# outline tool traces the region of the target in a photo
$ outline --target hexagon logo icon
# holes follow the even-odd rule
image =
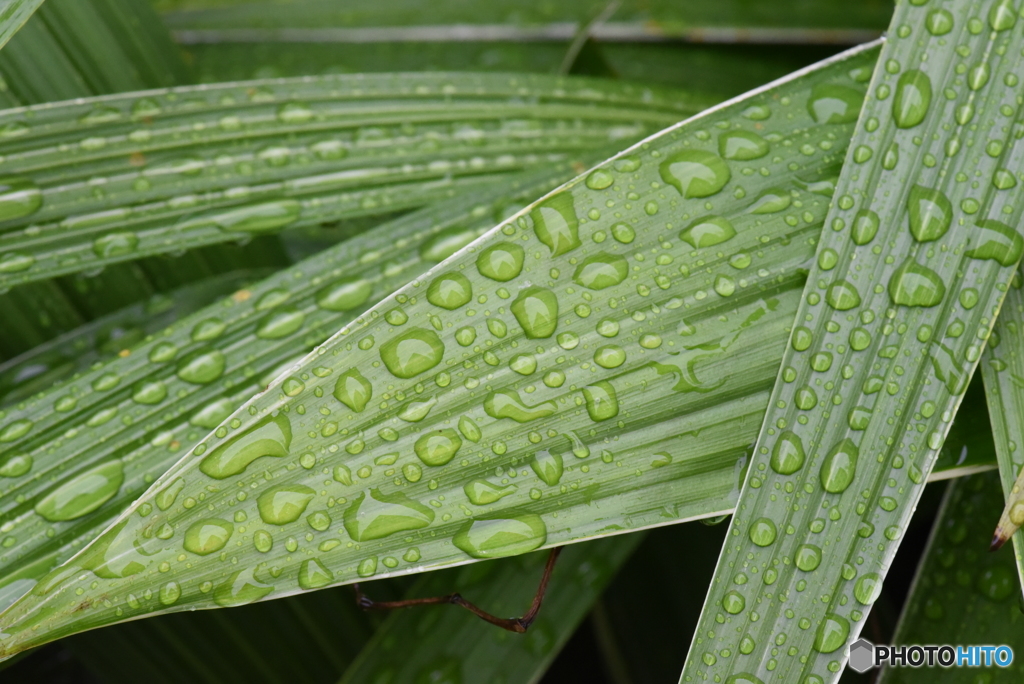
[[[865,639],[861,638],[851,644],[850,649],[849,666],[855,671],[859,673],[863,673],[871,669],[875,666],[874,659],[874,645]]]

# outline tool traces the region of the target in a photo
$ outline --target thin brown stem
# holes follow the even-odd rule
[[[491,624],[516,633],[525,633],[536,617],[541,607],[557,559],[563,547],[555,547],[550,552],[537,590],[530,607],[523,616],[516,618],[499,618],[487,612],[465,599],[458,593],[441,596],[393,601],[374,601],[363,593],[360,583],[352,584],[355,591],[357,605],[364,610],[389,610],[417,606],[445,604],[454,604],[462,607]]]

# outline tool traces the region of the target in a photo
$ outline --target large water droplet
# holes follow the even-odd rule
[[[880,220],[877,213],[869,209],[862,209],[856,214],[853,221],[852,232],[852,238],[855,244],[860,245],[865,245],[872,241],[877,233],[880,226]]]
[[[826,292],[826,301],[833,308],[839,311],[844,311],[852,309],[860,305],[861,301],[860,294],[854,285],[845,279],[839,279],[830,284]]]
[[[309,503],[315,496],[314,490],[301,484],[273,486],[260,495],[257,500],[258,511],[262,520],[268,524],[283,525],[296,521],[304,512]]]
[[[706,216],[693,222],[679,233],[681,239],[697,249],[713,246],[724,242],[735,236],[736,232],[731,222],[721,216]]]
[[[462,228],[451,228],[438,233],[421,247],[420,252],[422,258],[427,261],[438,262],[442,261],[450,256],[463,247],[467,245],[475,239],[474,231],[468,231]]]
[[[189,354],[180,360],[177,367],[177,374],[179,378],[192,384],[208,384],[219,378],[224,372],[226,365],[226,359],[221,351],[214,349],[200,349]]]
[[[896,86],[892,112],[896,125],[900,128],[910,128],[916,126],[922,122],[928,110],[932,96],[932,87],[930,79],[925,72],[915,69],[911,69],[904,72],[899,78]]]
[[[463,489],[471,503],[478,505],[488,505],[497,501],[504,497],[514,493],[517,489],[515,485],[496,485],[481,479],[474,479],[465,485]]]
[[[533,339],[548,338],[553,334],[557,326],[559,309],[556,295],[549,290],[540,287],[532,286],[521,291],[510,307],[515,317],[522,328],[527,338]]]
[[[17,219],[33,214],[41,207],[43,199],[40,189],[31,179],[15,177],[0,177],[0,222]]]
[[[384,343],[380,348],[380,356],[385,365],[394,376],[404,379],[408,379],[427,371],[439,364],[443,357],[445,350],[444,344],[434,332],[423,328],[413,328]]]
[[[816,634],[814,649],[822,653],[832,653],[846,645],[850,627],[848,620],[841,616],[833,614],[826,614]]]
[[[559,481],[564,471],[564,464],[562,455],[560,452],[552,450],[543,450],[535,453],[530,462],[531,468],[538,477],[549,486],[555,486]]]
[[[425,434],[418,438],[414,447],[415,452],[422,462],[429,466],[442,466],[451,461],[462,445],[462,441],[457,432],[450,428],[443,428]]]
[[[355,278],[346,278],[337,281],[319,291],[316,297],[316,303],[320,308],[331,311],[347,311],[357,308],[366,302],[372,291],[372,284],[367,280]]]
[[[250,233],[274,231],[285,227],[297,221],[301,217],[302,205],[297,200],[283,199],[249,205],[229,210],[209,214],[186,220],[176,227],[180,230],[186,232],[211,225],[227,232],[246,232]]]
[[[603,252],[599,252],[584,259],[577,267],[572,278],[575,283],[592,290],[600,290],[620,284],[628,275],[628,264],[623,257]]]
[[[506,282],[515,278],[521,273],[524,264],[525,254],[523,248],[516,244],[508,242],[502,242],[484,249],[476,260],[476,266],[481,275],[499,282]]]
[[[777,536],[777,528],[774,522],[768,518],[764,517],[754,520],[749,529],[748,534],[751,541],[756,545],[763,547],[768,546],[774,542]]]
[[[305,315],[302,311],[288,307],[267,314],[257,325],[256,336],[262,339],[280,339],[293,334],[301,328],[305,319]]]
[[[888,286],[888,290],[890,297],[895,304],[908,306],[931,307],[938,305],[945,296],[945,286],[939,275],[931,269],[918,264],[910,257],[893,273]]]
[[[664,182],[673,186],[686,198],[698,198],[711,196],[719,192],[731,178],[730,169],[721,157],[709,152],[698,150],[682,150],[671,155],[659,165],[659,172]]]
[[[534,514],[524,514],[513,517],[505,518],[482,518],[474,520],[463,527],[453,538],[454,545],[472,557],[484,559],[523,554],[538,548],[545,543],[547,532],[546,526],[541,518]]]
[[[484,410],[490,416],[497,419],[509,418],[522,423],[552,415],[557,411],[557,405],[552,401],[543,402],[534,406],[528,406],[520,397],[519,393],[515,391],[496,391],[487,395],[484,401]]]
[[[795,433],[791,431],[785,431],[780,436],[773,448],[770,464],[773,470],[782,475],[787,475],[797,472],[803,465],[805,458],[805,452],[801,438]]]
[[[966,256],[976,259],[983,259],[994,260],[1002,266],[1011,266],[1016,264],[1021,258],[1024,253],[1024,240],[1016,230],[1005,224],[991,219],[978,221],[977,225],[980,229],[976,235],[971,235],[971,244],[975,245],[966,251]]]
[[[378,489],[371,489],[368,497],[362,492],[344,512],[344,526],[354,541],[361,542],[383,538],[399,532],[421,529],[430,525],[434,519],[434,513],[430,508],[400,492],[384,494]]]
[[[250,568],[241,570],[235,573],[226,581],[214,589],[213,596],[215,604],[224,607],[230,607],[248,604],[257,601],[272,592],[275,587],[262,583],[254,577],[254,569]]]
[[[137,235],[132,232],[114,232],[95,239],[93,243],[93,251],[96,256],[100,258],[112,258],[126,255],[134,253],[137,248],[139,240]]]
[[[857,120],[864,97],[862,92],[851,87],[827,83],[814,85],[807,106],[808,112],[817,123],[830,124],[851,123]]]
[[[840,493],[846,490],[853,481],[856,471],[859,449],[850,438],[846,438],[835,445],[823,461],[819,474],[822,487],[830,493]]]
[[[327,568],[316,558],[306,560],[301,564],[298,575],[298,582],[300,587],[305,590],[318,589],[326,586],[334,581],[334,575],[332,571]]]
[[[734,130],[720,135],[718,140],[719,146],[719,154],[726,159],[743,161],[761,158],[768,154],[769,150],[768,142],[758,134],[742,130]]]
[[[951,203],[944,193],[915,184],[910,190],[907,203],[909,214],[909,222],[911,234],[919,241],[924,242],[938,240],[947,232],[952,222],[953,212]]]
[[[231,522],[218,518],[210,518],[193,523],[185,533],[183,545],[187,551],[200,555],[207,555],[218,551],[224,547],[232,535],[235,527]]]
[[[281,458],[288,455],[292,436],[291,423],[284,414],[276,416],[269,416],[261,420],[252,427],[231,438],[216,448],[201,461],[199,468],[204,474],[215,479],[223,479],[242,473],[254,461],[263,457]]]
[[[468,303],[472,297],[472,286],[467,278],[459,273],[451,272],[440,275],[433,280],[427,290],[427,300],[434,305],[449,310],[454,310]]]
[[[583,388],[583,393],[586,407],[591,420],[598,422],[610,419],[618,415],[619,405],[617,394],[613,386],[608,381],[602,381]]]
[[[37,262],[33,255],[13,252],[0,256],[0,274],[6,274],[22,272],[30,268]]]
[[[869,605],[873,604],[880,594],[882,589],[882,581],[880,577],[877,573],[866,573],[857,580],[854,590],[854,595],[857,601],[864,605]]]
[[[535,233],[540,241],[551,249],[551,256],[558,256],[578,247],[581,243],[578,236],[578,218],[575,212],[574,202],[571,192],[563,191],[541,202],[530,212],[530,216],[533,221]]]
[[[119,460],[114,460],[93,467],[75,476],[52,491],[37,502],[34,510],[48,521],[55,522],[72,520],[93,512],[113,497],[119,490],[124,480],[123,463]]]

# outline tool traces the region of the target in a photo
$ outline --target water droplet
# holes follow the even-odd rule
[[[313,118],[313,113],[308,106],[302,103],[294,102],[289,102],[281,105],[277,111],[277,117],[282,123],[291,124],[303,123],[308,121]]]
[[[723,217],[710,215],[696,220],[680,232],[680,239],[699,249],[713,246],[725,242],[735,236],[736,232],[732,224]]]
[[[877,573],[868,573],[863,575],[857,580],[854,590],[854,595],[857,601],[864,605],[869,605],[873,604],[880,594],[882,589],[882,581],[880,577]]]
[[[371,489],[368,498],[365,493],[360,493],[346,510],[344,516],[344,526],[354,541],[361,542],[383,538],[399,532],[421,529],[430,525],[434,519],[434,513],[430,508],[400,492],[384,494],[378,489]]]
[[[912,235],[920,242],[934,241],[942,237],[948,230],[952,222],[953,210],[950,201],[942,192],[915,185],[910,190],[907,204],[909,212],[909,224]]]
[[[739,614],[745,607],[745,598],[738,592],[734,590],[728,592],[723,596],[722,603],[723,609],[730,614]]]
[[[922,122],[930,105],[932,96],[932,84],[927,74],[917,69],[910,69],[901,74],[897,82],[893,104],[892,114],[897,126],[901,128],[910,128],[916,126]]]
[[[159,600],[162,605],[169,606],[177,602],[181,595],[181,591],[180,586],[177,582],[172,580],[163,585],[160,589],[158,596]]]
[[[482,436],[482,433],[477,425],[472,419],[467,416],[462,416],[459,421],[458,426],[459,430],[465,438],[475,443],[479,442]]]
[[[623,244],[629,244],[633,242],[635,238],[635,232],[633,228],[624,223],[617,223],[611,227],[611,232],[614,239]]]
[[[491,246],[482,251],[476,261],[477,268],[481,275],[499,282],[506,282],[518,277],[523,268],[525,255],[523,248],[516,244],[508,242],[502,242]]]
[[[298,583],[301,588],[307,590],[322,588],[334,581],[334,575],[332,571],[327,568],[316,558],[304,560],[300,566],[298,577]]]
[[[535,453],[531,459],[530,464],[532,469],[537,476],[549,486],[553,486],[557,484],[561,478],[564,471],[564,464],[562,455],[560,452],[552,450],[543,450]]]
[[[731,178],[731,171],[722,158],[709,152],[698,150],[682,150],[671,155],[659,165],[659,172],[664,182],[673,186],[686,198],[698,198],[711,196],[719,192]]]
[[[181,222],[177,227],[181,232],[188,232],[211,225],[227,232],[244,232],[253,233],[273,231],[286,227],[299,219],[302,212],[302,204],[296,200],[284,199],[248,205],[224,211],[207,214]]]
[[[535,372],[537,368],[537,363],[533,355],[527,354],[519,354],[511,359],[509,366],[513,371],[521,375],[529,375]]]
[[[93,243],[93,251],[96,256],[100,258],[112,258],[125,255],[130,254],[136,251],[139,240],[137,235],[132,232],[113,232],[95,239]]]
[[[28,473],[31,469],[33,464],[33,460],[32,456],[23,454],[13,454],[5,458],[0,464],[0,477],[11,478],[19,477]]]
[[[462,274],[451,272],[440,275],[433,280],[428,288],[427,299],[433,305],[449,310],[454,310],[468,303],[472,297],[472,287],[468,279]]]
[[[945,286],[939,275],[929,268],[918,264],[910,257],[893,273],[888,286],[889,296],[896,305],[931,307],[938,305],[945,296]]]
[[[584,387],[583,392],[586,407],[591,420],[598,422],[610,419],[618,415],[619,407],[617,394],[613,386],[608,381],[603,381]]]
[[[832,653],[846,645],[850,627],[847,619],[835,614],[826,614],[817,632],[814,644],[814,649],[822,653]]]
[[[743,161],[761,158],[768,154],[769,150],[768,142],[759,135],[752,132],[741,130],[734,130],[720,135],[718,140],[719,146],[719,154],[726,159]]]
[[[316,296],[316,303],[320,308],[331,311],[347,311],[355,309],[366,302],[372,291],[372,284],[365,279],[351,278],[346,278],[337,281],[319,291]]]
[[[225,370],[226,360],[222,352],[215,349],[200,349],[189,354],[180,360],[177,367],[177,376],[181,379],[192,384],[208,384],[219,378]]]
[[[770,464],[773,470],[782,475],[787,475],[797,472],[803,465],[805,458],[805,452],[801,438],[795,433],[791,431],[785,431],[780,436],[773,448]]]
[[[185,533],[183,545],[185,550],[200,555],[207,555],[220,550],[226,545],[233,533],[234,527],[232,523],[219,518],[210,518],[193,523]]]
[[[816,569],[820,565],[822,558],[822,552],[820,548],[812,544],[803,544],[798,547],[794,559],[795,565],[801,570],[805,572],[810,572]]]
[[[850,438],[846,438],[835,445],[823,461],[819,475],[822,486],[828,493],[840,493],[846,490],[853,481],[856,471],[859,449]]]
[[[628,275],[628,264],[623,257],[604,252],[600,252],[584,259],[577,267],[573,276],[573,281],[582,286],[592,290],[600,290],[617,285],[623,281]]]
[[[0,443],[8,443],[13,442],[28,434],[34,425],[34,422],[28,419],[20,419],[11,422],[0,429]]]
[[[930,34],[937,36],[947,35],[954,28],[954,17],[948,10],[942,9],[933,9],[928,14],[926,18],[926,27]]]
[[[1019,592],[1018,584],[1016,576],[1010,569],[1001,565],[984,569],[977,579],[977,589],[987,599],[997,602],[1004,601]]]
[[[204,474],[215,479],[224,479],[244,472],[251,463],[262,457],[280,458],[288,455],[292,436],[291,423],[284,414],[264,418],[251,427],[224,442],[204,457],[199,467]]]
[[[857,121],[863,100],[863,93],[851,87],[825,83],[814,86],[807,104],[808,112],[817,123],[831,124],[851,123]]]
[[[254,576],[254,569],[250,568],[241,570],[232,575],[229,579],[214,589],[213,596],[215,604],[224,607],[229,607],[243,605],[257,601],[272,592],[274,587],[258,581]]]
[[[445,350],[444,344],[433,331],[422,328],[412,328],[380,346],[380,356],[386,367],[397,378],[408,379],[427,371],[439,364],[443,357]]]
[[[12,252],[3,255],[0,259],[0,274],[6,274],[22,272],[30,268],[35,264],[36,260],[34,256],[27,254]]]
[[[574,202],[571,192],[563,191],[540,202],[530,213],[537,238],[551,250],[551,256],[558,256],[579,247],[581,243],[578,236],[578,218],[575,212]]]
[[[154,380],[142,380],[134,385],[133,390],[132,399],[139,403],[147,405],[154,405],[159,403],[165,399],[167,395],[167,390],[166,386],[163,382]]]
[[[484,559],[523,554],[538,548],[545,543],[547,536],[547,529],[542,519],[536,514],[524,514],[513,517],[505,518],[490,517],[475,519],[460,529],[453,538],[454,545],[471,557]]]
[[[474,231],[468,231],[462,228],[451,228],[438,233],[421,247],[420,254],[424,260],[434,262],[441,262],[473,241],[476,237]]]
[[[616,345],[608,345],[600,347],[596,350],[593,357],[596,364],[604,368],[609,369],[616,368],[622,365],[626,359],[625,351],[620,347]]]
[[[977,233],[977,237],[973,236],[971,242],[976,245],[966,251],[966,256],[976,259],[983,259],[994,260],[1002,266],[1013,266],[1019,261],[1024,253],[1024,241],[1017,231],[1005,224],[994,220],[987,219],[978,221],[977,226],[981,229]]]
[[[521,423],[553,415],[557,410],[556,404],[552,401],[543,402],[535,406],[529,406],[522,401],[518,392],[514,391],[496,391],[487,395],[484,401],[484,410],[490,416],[497,419],[509,418]]]
[[[535,286],[526,288],[521,291],[510,307],[519,324],[522,328],[527,338],[534,339],[551,337],[557,326],[559,309],[557,298],[554,293],[549,290]]]
[[[602,190],[611,186],[614,182],[614,178],[612,174],[606,170],[602,169],[596,169],[587,176],[585,183],[588,188],[595,190]]]
[[[42,205],[43,199],[42,194],[35,182],[27,178],[9,177],[0,177],[0,222],[22,218],[36,212]]]
[[[750,540],[755,544],[761,547],[767,547],[775,541],[777,534],[777,529],[775,523],[767,518],[763,517],[756,520],[752,523],[748,533]]]
[[[869,209],[863,209],[858,212],[854,218],[852,230],[852,238],[855,244],[860,245],[865,245],[872,241],[878,231],[880,224],[880,219],[876,212]]]
[[[422,462],[429,466],[442,466],[451,461],[462,445],[462,441],[457,432],[450,428],[443,428],[425,434],[418,438],[414,447],[415,452]]]
[[[316,496],[314,490],[301,484],[293,484],[291,485],[281,485],[269,488],[258,497],[257,504],[260,517],[266,524],[284,525],[298,520],[310,502]]]
[[[73,477],[56,488],[37,502],[35,506],[35,512],[50,522],[68,521],[81,517],[96,510],[116,495],[124,480],[123,463],[119,460],[114,460],[93,467]]]
[[[782,211],[790,206],[792,199],[789,193],[783,189],[779,188],[771,188],[762,191],[751,205],[749,211],[753,214],[765,214],[776,213]]]
[[[463,488],[466,495],[470,502],[476,505],[488,505],[497,501],[504,497],[514,493],[517,489],[515,485],[500,486],[481,479],[474,479],[467,483]]]
[[[861,304],[861,299],[858,291],[854,285],[845,279],[838,279],[829,286],[826,293],[826,301],[833,308],[839,311],[844,311],[852,309]]]

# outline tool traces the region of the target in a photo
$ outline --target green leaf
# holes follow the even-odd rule
[[[515,214],[472,244],[351,323],[237,412],[131,506],[110,531],[6,612],[1,621],[7,653],[74,631],[138,615],[251,601],[364,578],[407,573],[723,512],[731,506],[751,436],[760,420],[797,298],[830,199],[832,178],[854,121],[816,123],[818,99],[838,85],[853,92],[876,56],[870,45],[667,130]],[[43,423],[8,444],[36,453],[57,421],[46,398],[4,419],[12,426],[33,410]],[[170,382],[175,369],[197,379],[208,366],[184,356],[145,369]],[[96,586],[76,595],[78,575],[97,577]],[[251,321],[267,314],[236,302],[236,310]],[[86,388],[106,371],[79,383]]]
[[[558,162],[568,154],[619,140],[631,140],[695,110],[680,94],[580,78],[432,74],[386,75],[359,77],[322,77],[133,93],[0,112],[0,128],[15,129],[0,168],[0,288],[62,274],[95,269],[103,265],[217,243],[248,240],[254,235],[360,215],[388,213],[419,206],[516,170]]]
[[[898,6],[836,192],[772,398],[682,679],[685,683],[714,677],[729,682],[833,682],[846,664],[846,645],[857,637],[870,604],[854,591],[859,579],[869,574],[883,579],[990,332],[1024,244],[1013,228],[1022,214],[1005,169],[1016,169],[1024,149],[1009,132],[1018,127],[1016,93],[1005,84],[1016,83],[1024,41],[1012,27],[1017,17],[1014,6],[997,2],[983,19],[974,16],[978,4],[964,1],[933,8],[904,3]],[[850,116],[853,93],[835,89],[817,112],[830,118]],[[948,32],[928,15],[936,11],[952,24]],[[992,140],[984,146],[967,144],[974,139]]]
[[[1,591],[8,603],[29,588],[50,569],[74,554],[212,428],[309,350],[390,291],[418,275],[487,228],[509,207],[550,189],[572,173],[570,165],[556,165],[550,169],[509,177],[505,186],[467,197],[463,195],[382,225],[193,314],[87,371],[3,411],[0,420],[7,441],[0,442],[1,502],[4,528]],[[72,519],[49,520],[37,512],[42,501],[88,489],[94,472],[107,472],[110,463],[121,463],[118,493]],[[14,438],[27,422],[33,429]]]
[[[930,538],[892,642],[904,645],[953,644],[1007,644],[1018,654],[1024,647],[1024,615],[1019,608],[1019,594],[1013,561],[1008,554],[989,554],[987,547],[991,521],[999,512],[999,479],[995,472],[961,479],[950,485]],[[885,684],[925,682],[939,684],[963,682],[968,668],[884,668],[878,681]],[[881,587],[881,580],[864,574],[855,585],[856,594],[868,599],[876,596]],[[1016,659],[1010,667],[997,669],[999,676],[1011,680],[1020,678],[1024,670],[1024,663]]]
[[[1018,445],[1024,444],[1024,354],[1024,299],[1021,292],[1020,273],[1012,284],[981,363],[1000,473],[1006,504],[999,518],[992,540],[993,547],[997,548],[1012,537],[1018,574],[1024,584],[1024,534],[1019,530],[1024,519],[1021,507],[1022,495],[1019,475],[1024,464]]]
[[[41,4],[43,0],[0,0],[0,47],[1,49],[25,23]]]
[[[437,681],[428,677],[433,672],[443,672],[456,682],[470,678],[475,681],[534,682],[540,678],[588,612],[605,587],[643,538],[639,533],[572,545],[563,550],[553,573],[540,614],[524,636],[483,628],[478,618],[451,605],[392,612],[341,679],[342,684],[376,681]],[[407,592],[407,598],[438,596],[456,592],[493,615],[521,615],[531,605],[548,553],[536,553],[426,575]],[[362,588],[372,596],[377,584],[372,582]]]

